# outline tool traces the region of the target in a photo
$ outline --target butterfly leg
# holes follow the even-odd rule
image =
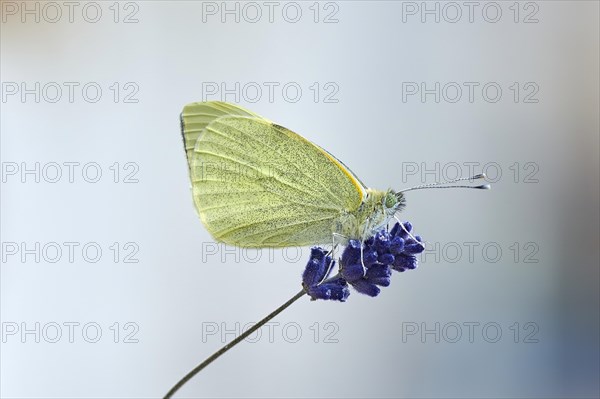
[[[338,244],[335,239],[337,235],[338,236],[345,237],[337,233],[332,233],[332,245],[331,249],[327,252],[326,256],[330,256],[331,257],[331,261],[329,263],[327,271],[324,276],[322,280],[318,283],[320,284],[324,282],[329,276],[333,267],[333,265],[335,261],[335,252],[337,248]]]
[[[361,253],[360,260],[361,258],[361,263],[363,270],[363,275],[367,274],[366,273],[366,267],[364,263],[363,248],[362,242],[361,241],[361,245],[360,249]]]
[[[421,242],[417,240],[416,239],[404,226],[404,225],[394,213],[394,217],[406,234],[423,247],[423,249],[426,249],[424,243]]]
[[[363,268],[363,274],[366,274],[367,269],[365,264],[364,263],[364,243],[367,237],[368,237],[372,234],[373,226],[374,223],[373,220],[368,220],[366,224],[364,226],[361,237],[361,256],[360,256],[362,268]]]
[[[332,235],[332,247],[337,247],[338,244],[343,243],[347,243],[349,239],[349,237],[339,233],[333,232]],[[338,240],[335,239],[337,238]]]

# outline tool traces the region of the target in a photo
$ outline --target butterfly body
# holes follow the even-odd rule
[[[405,203],[401,193],[368,189],[343,163],[326,151],[295,133],[236,105],[220,102],[205,102],[186,105],[181,116],[184,141],[196,210],[207,229],[216,240],[241,247],[279,247],[312,245],[332,242],[333,235],[343,240],[351,238],[360,239],[368,236],[385,224]]]
[[[358,209],[343,215],[337,221],[333,228],[335,233],[347,238],[362,240],[366,237],[371,236],[377,231],[388,224],[389,220],[398,212],[402,210],[404,206],[404,196],[400,193],[396,193],[392,190],[382,191],[371,189],[367,189],[367,194]]]

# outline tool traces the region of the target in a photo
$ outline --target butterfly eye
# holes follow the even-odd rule
[[[385,208],[392,208],[396,205],[398,201],[395,194],[391,192],[389,192],[384,196],[383,200],[383,204]]]

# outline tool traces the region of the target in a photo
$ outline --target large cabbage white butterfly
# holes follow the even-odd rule
[[[374,190],[366,187],[344,164],[328,152],[295,133],[239,106],[222,102],[212,101],[187,104],[181,114],[182,131],[190,174],[194,203],[200,218],[212,236],[218,241],[241,247],[277,247],[302,246],[329,243],[336,237],[344,241],[350,238],[363,240],[388,223],[391,218],[405,206],[404,192]],[[473,188],[490,188],[483,186],[459,186]],[[484,178],[482,174],[469,179]],[[430,185],[411,188],[424,188]],[[448,183],[467,179],[458,179]]]

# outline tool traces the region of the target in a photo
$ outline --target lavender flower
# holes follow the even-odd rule
[[[330,258],[323,249],[319,247],[311,248],[311,257],[303,274],[303,285],[304,289],[313,300],[319,299],[345,301],[350,294],[347,283],[343,278],[336,277],[326,280],[336,263]]]
[[[383,229],[367,239],[362,244],[356,240],[349,241],[340,258],[339,274],[328,279],[329,275],[335,264],[322,248],[312,248],[311,256],[303,275],[303,287],[313,300],[320,299],[338,300],[344,302],[349,295],[348,284],[352,286],[358,292],[374,297],[380,293],[380,287],[388,287],[391,282],[392,269],[401,272],[416,269],[418,265],[418,261],[415,255],[421,253],[424,249],[420,236],[412,236],[412,226],[408,221],[401,225],[397,222],[390,231]]]

